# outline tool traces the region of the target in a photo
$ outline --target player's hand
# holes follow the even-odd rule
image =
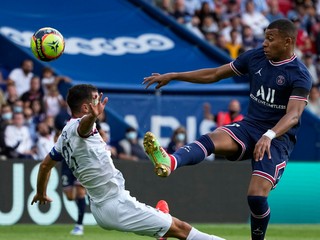
[[[35,203],[39,202],[40,205],[50,203],[48,202],[52,202],[52,198],[51,200],[48,196],[45,195],[44,197],[44,195],[36,194],[33,199],[31,203],[32,206],[34,202]]]
[[[270,153],[271,139],[268,137],[263,135],[256,144],[255,147],[253,154],[255,162],[256,161],[261,161],[266,153],[267,153],[269,159],[271,159],[271,151]]]
[[[101,102],[103,94],[101,91],[100,95],[96,95],[94,99],[93,98],[93,103],[90,103],[90,106],[92,115],[96,117],[101,114],[104,110],[106,103],[107,105],[108,99],[106,96]]]
[[[160,75],[162,74],[156,73],[152,73],[152,75],[144,78],[143,84],[146,84],[146,89],[150,87],[149,86],[155,83],[157,83],[156,87],[154,88],[158,89],[161,88],[161,87],[166,85],[172,80],[171,75],[170,73],[164,74]]]

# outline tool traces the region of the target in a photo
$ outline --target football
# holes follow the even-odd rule
[[[53,28],[49,27],[45,27],[40,29],[34,33],[31,39],[31,49],[33,53],[36,58],[42,61],[46,61],[46,62],[54,60],[60,57],[64,51],[65,45],[64,39],[62,34],[57,30]]]

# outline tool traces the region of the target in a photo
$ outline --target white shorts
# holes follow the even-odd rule
[[[172,223],[172,219],[171,215],[162,212],[152,207],[137,201],[136,198],[132,197],[128,191],[125,190],[114,198],[108,199],[100,203],[91,202],[91,211],[100,227],[110,230],[116,230],[126,232],[132,232],[136,234],[149,236],[157,238],[162,237],[169,229]]]

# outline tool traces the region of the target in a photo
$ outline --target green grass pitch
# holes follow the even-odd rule
[[[5,226],[0,226],[0,240],[143,240],[152,239],[152,238],[140,236],[130,233],[123,233],[115,231],[106,231],[97,226],[85,226],[85,235],[81,236],[71,236],[69,233],[73,226],[68,224],[62,225],[54,225],[46,226],[17,224],[19,225]],[[268,234],[265,239],[270,240],[320,240],[320,224],[306,225],[298,224],[300,225],[281,225],[271,224],[269,227]],[[194,224],[199,230],[226,238],[228,240],[249,240],[249,224]]]

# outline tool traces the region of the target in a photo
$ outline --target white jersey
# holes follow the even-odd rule
[[[52,159],[58,161],[65,161],[75,176],[86,189],[91,199],[90,207],[93,215],[98,223],[102,228],[134,233],[158,238],[163,236],[169,229],[172,223],[172,216],[161,211],[139,202],[135,198],[130,196],[129,192],[124,189],[124,179],[120,171],[116,169],[110,156],[111,152],[106,150],[106,144],[98,133],[95,124],[89,137],[86,138],[80,137],[77,130],[81,119],[72,119],[67,123],[53,148],[50,153]]]
[[[114,167],[110,152],[107,148],[106,144],[101,137],[96,128],[95,123],[89,137],[84,138],[80,137],[77,130],[81,119],[77,118],[78,119],[71,119],[66,125],[63,130],[50,154],[51,158],[58,161],[64,159],[74,175],[86,189],[92,201],[96,203],[101,202],[116,195],[124,189],[124,179],[120,171]]]

